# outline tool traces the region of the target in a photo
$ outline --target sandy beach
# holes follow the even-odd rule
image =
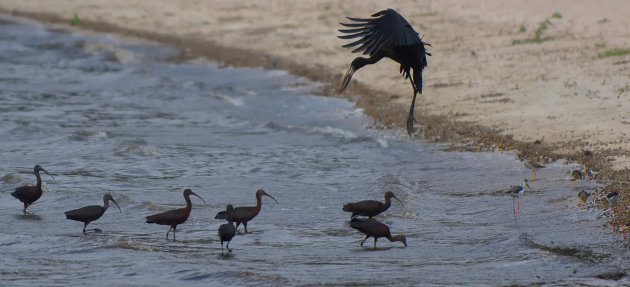
[[[44,2],[28,0],[1,0],[0,11],[68,27],[75,13],[81,19],[79,29],[143,38],[173,45],[183,51],[182,58],[205,58],[223,65],[258,66],[285,70],[324,83],[321,95],[350,98],[378,123],[375,128],[399,128],[402,135],[412,92],[409,82],[401,78],[396,63],[386,60],[359,70],[344,93],[336,93],[342,77],[355,55],[340,46],[349,42],[337,38],[339,25],[347,17],[366,17],[384,8],[393,8],[406,17],[426,42],[430,43],[428,65],[424,73],[424,94],[418,99],[416,110],[420,139],[449,141],[476,150],[515,149],[519,155],[542,163],[562,158],[581,163],[590,168],[602,170],[597,178],[614,180],[606,190],[622,190],[622,202],[628,202],[627,188],[630,135],[630,21],[630,3],[619,0],[607,1],[604,5],[599,1],[497,1],[231,1],[97,0],[93,1],[53,0]]]

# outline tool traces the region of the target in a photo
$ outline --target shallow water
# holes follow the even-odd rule
[[[628,269],[628,253],[620,242],[612,242],[609,229],[599,228],[607,219],[596,216],[602,211],[578,211],[576,189],[571,188],[566,171],[573,167],[555,162],[539,172],[532,191],[521,198],[522,225],[515,225],[509,197],[499,191],[518,184],[531,173],[511,154],[444,151],[445,145],[410,141],[402,131],[379,131],[367,129],[371,122],[347,100],[310,95],[318,85],[277,70],[222,68],[206,63],[175,64],[167,60],[178,52],[163,46],[49,29],[27,21],[0,17],[0,212],[0,280],[10,286],[54,285],[83,286],[90,284],[146,286],[171,285],[225,286],[346,285],[354,286],[411,285],[603,285],[630,284],[629,280],[611,281],[596,279],[596,275]],[[369,238],[363,248],[358,245],[364,237],[348,226],[349,214],[340,210],[343,203],[365,199],[382,199],[384,191],[393,191],[405,204],[396,202],[378,219],[390,226],[392,233],[407,235],[408,248],[381,238],[375,251]],[[213,218],[228,202],[238,206],[255,204],[254,192],[261,187],[276,198],[278,205],[265,196],[261,213],[247,226],[251,233],[236,236],[231,243],[234,252],[222,257],[216,230],[222,222]],[[193,210],[187,222],[178,227],[177,241],[164,239],[168,227],[144,223],[145,216],[185,205],[181,192],[189,187],[207,201],[206,205],[193,196]],[[105,192],[111,192],[123,210],[109,209],[102,218],[88,226],[101,228],[104,232],[81,234],[82,223],[66,220],[62,211],[100,203]],[[23,216],[21,203],[10,195],[14,188],[34,181],[33,164],[40,164],[56,177],[42,176],[47,191],[29,210],[35,215]],[[594,187],[593,183],[582,183],[582,187]]]

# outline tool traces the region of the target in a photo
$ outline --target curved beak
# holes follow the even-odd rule
[[[205,203],[206,203],[205,200],[195,193],[191,191],[190,194],[195,196],[199,198]]]
[[[45,172],[45,173],[53,178],[54,181],[55,179],[53,175],[52,175],[43,168],[39,168],[41,169],[41,171]]]
[[[404,209],[404,203],[398,198],[394,195],[392,193],[392,197],[399,201],[403,207]]]
[[[121,213],[122,213],[122,211],[117,202],[112,198],[110,200],[116,205]]]
[[[263,195],[267,196],[273,199],[276,203],[277,204],[278,204],[277,200],[273,197],[265,192],[263,192]]]

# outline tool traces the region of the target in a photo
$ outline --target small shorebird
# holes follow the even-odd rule
[[[529,160],[525,159],[523,161],[525,167],[528,169],[532,170],[532,181],[535,181],[536,177],[536,170],[541,169],[546,167],[537,163],[533,160]]]
[[[624,240],[626,239],[626,235],[619,208],[619,196],[618,192],[611,192],[607,195],[606,199],[609,204],[610,209],[613,215],[612,218],[612,229],[613,239],[614,241],[615,223],[615,217],[614,206],[616,206],[617,212],[618,223],[621,227],[624,236]]]
[[[520,196],[523,194],[526,187],[531,191],[531,189],[526,178],[524,180],[521,186],[512,186],[506,193],[511,196],[512,196],[513,200],[513,207],[515,219],[515,224],[517,224],[516,221],[516,216],[517,210],[514,203],[514,199],[516,198],[518,203],[518,223],[519,225],[521,221],[520,218]]]
[[[580,205],[580,209],[584,209],[585,207],[586,201],[590,195],[589,193],[584,190],[582,190],[578,193],[577,197],[579,198],[580,202],[579,207]]]
[[[575,188],[575,181],[582,180],[584,177],[585,176],[583,172],[577,169],[575,170],[573,170],[571,174],[572,188]]]

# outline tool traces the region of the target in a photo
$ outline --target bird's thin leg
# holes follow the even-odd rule
[[[376,249],[376,245],[377,241],[378,238],[376,237],[374,237],[374,249]]]
[[[168,239],[168,234],[170,233],[171,229],[173,229],[172,225],[171,227],[170,225],[169,229],[166,234],[166,238]]]
[[[517,202],[518,214],[519,225],[521,224],[520,211],[520,198],[521,197],[517,198]]]
[[[617,204],[617,209],[619,224],[621,228],[622,233],[623,231],[624,240],[626,240],[627,239],[621,215],[619,208],[619,204]]]
[[[614,242],[615,228],[615,215],[614,210],[612,206],[612,204],[610,204],[610,210],[612,210],[612,215],[613,213],[611,222],[612,228],[612,239]]]
[[[222,254],[224,254],[223,241],[221,241]]]
[[[407,123],[407,132],[410,137],[413,131],[413,126],[414,122],[418,122],[415,119],[414,114],[416,97],[418,93],[418,90],[410,76],[409,78],[411,83],[413,87],[414,93],[411,104],[408,116]]]
[[[532,171],[532,181],[535,181],[536,177],[536,171],[534,168]]]
[[[360,246],[363,246],[364,242],[371,236],[367,235],[361,243]]]
[[[227,250],[228,248],[228,252],[232,252],[232,251],[229,247],[229,242],[230,244],[229,240],[227,244],[226,245]]]
[[[243,222],[244,229],[246,234],[248,233],[247,228],[247,222]]]
[[[517,223],[516,210],[514,198],[513,199],[513,210],[514,214],[515,226]]]
[[[173,227],[173,240],[175,241],[176,240],[175,236],[176,238],[176,227],[177,226]]]
[[[24,203],[23,213],[24,215],[28,215],[32,214],[26,211],[26,210],[29,205],[30,204]]]
[[[86,231],[87,223],[84,223],[83,232],[85,235]]]

